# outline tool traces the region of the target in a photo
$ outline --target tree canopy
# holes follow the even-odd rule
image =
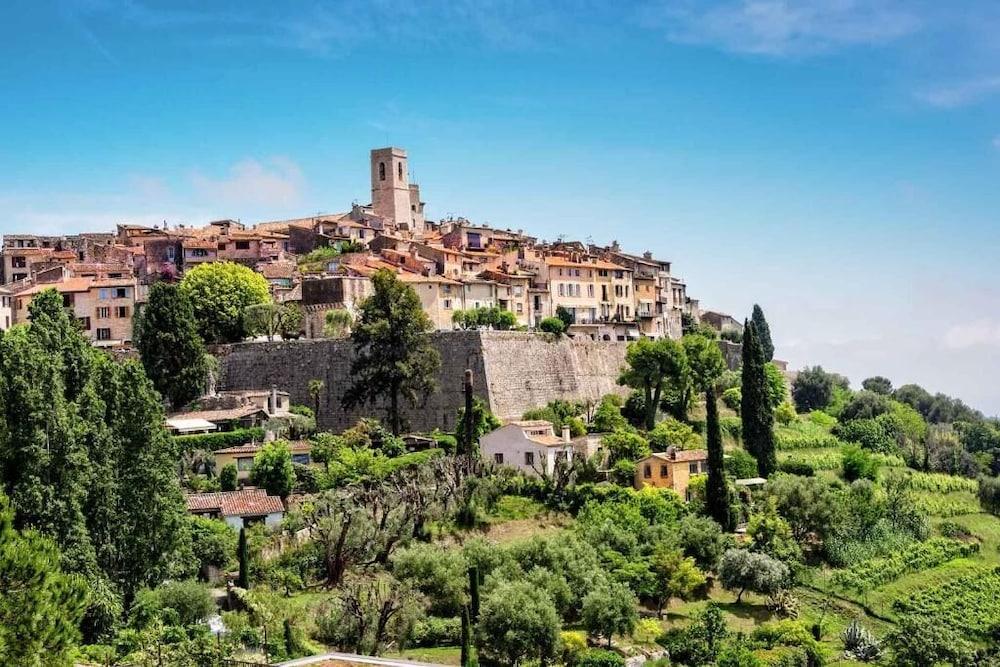
[[[773,359],[775,349],[772,341],[770,329],[762,309],[758,304],[754,304],[752,312],[751,321],[754,325],[761,347],[765,361],[769,362]]]
[[[629,344],[626,353],[626,366],[618,380],[619,384],[629,386],[642,392],[645,400],[645,428],[652,431],[655,425],[657,408],[668,383],[671,379],[687,376],[687,361],[684,349],[680,343],[667,338],[655,340],[644,338]]]
[[[135,333],[136,343],[144,369],[155,387],[174,409],[180,408],[205,392],[209,369],[205,357],[205,351],[188,294],[173,284],[160,281],[151,285],[148,303],[137,314],[135,322]]]
[[[271,300],[267,281],[262,275],[245,266],[230,261],[202,263],[185,272],[179,288],[190,299],[201,336],[207,343],[228,343],[242,340],[253,332],[245,315],[247,309],[257,304],[265,304]]]
[[[373,294],[361,303],[359,315],[351,336],[354,343],[356,357],[351,366],[352,383],[344,394],[343,402],[347,408],[387,399],[389,420],[393,433],[397,435],[401,431],[400,398],[415,406],[418,399],[434,390],[436,386],[434,377],[440,365],[440,355],[432,345],[428,333],[433,327],[416,293],[390,270],[380,270],[372,276]]]

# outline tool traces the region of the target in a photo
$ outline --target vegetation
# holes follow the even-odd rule
[[[186,293],[175,285],[164,282],[158,282],[151,285],[148,302],[135,317],[134,334],[142,365],[157,391],[176,410],[205,393],[209,368],[192,305]]]
[[[185,272],[179,288],[191,303],[201,338],[208,343],[227,343],[241,341],[253,332],[245,316],[247,309],[258,304],[270,303],[270,295],[267,282],[262,275],[242,265],[231,262],[210,262],[200,264]]]
[[[283,304],[268,301],[264,303],[255,303],[244,308],[245,331],[250,336],[265,335],[270,342],[277,335],[283,339],[298,338],[302,329],[304,315],[300,306],[294,303]]]
[[[509,330],[515,328],[517,324],[516,317],[512,312],[498,307],[482,307],[466,310],[457,310],[453,313],[452,320],[455,325],[462,329],[488,328],[499,330]]]
[[[770,397],[765,366],[766,362],[765,355],[754,324],[749,321],[744,329],[742,383],[741,393],[742,399],[740,414],[742,419],[742,434],[747,449],[756,459],[760,476],[767,478],[776,468],[775,446],[773,428],[773,409]]]
[[[351,336],[357,354],[351,366],[352,383],[346,390],[343,400],[346,408],[387,400],[386,408],[392,432],[397,435],[402,431],[401,399],[415,406],[420,396],[435,389],[434,375],[440,365],[440,356],[430,342],[428,333],[432,326],[414,290],[403,283],[391,271],[381,270],[372,275],[373,294],[361,303],[359,316]]]

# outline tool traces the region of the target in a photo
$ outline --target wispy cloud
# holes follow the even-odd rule
[[[1000,93],[1000,75],[976,78],[932,87],[918,92],[917,98],[927,104],[938,108],[951,109],[966,106],[978,102],[987,97]]]
[[[712,3],[688,0],[683,2],[659,2],[645,7],[640,14],[642,22],[649,27],[661,29],[668,39],[680,43],[704,45],[735,53],[752,54],[779,57],[790,56],[797,57],[813,55],[848,47],[880,45],[917,32],[922,26],[921,18],[901,3],[888,0],[855,1],[851,0],[730,0]]]
[[[304,180],[300,167],[293,161],[284,157],[273,157],[263,162],[252,159],[243,160],[232,166],[226,176],[221,178],[212,178],[199,171],[192,173],[192,184],[201,199],[227,204],[253,204],[268,207],[291,205],[300,203],[304,184]]]
[[[1000,347],[1000,322],[987,319],[982,319],[976,321],[953,325],[945,333],[943,341],[946,348],[957,350],[980,346]]]

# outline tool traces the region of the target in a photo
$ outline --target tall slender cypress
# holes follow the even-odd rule
[[[706,485],[706,498],[710,515],[727,531],[733,528],[728,490],[725,476],[723,446],[722,437],[718,414],[717,401],[714,388],[708,388],[705,394],[707,415],[706,419],[708,460],[708,475]]]
[[[759,476],[767,478],[776,468],[776,460],[773,429],[773,412],[768,399],[768,389],[764,355],[755,325],[747,320],[745,324],[742,353],[742,393],[741,412],[743,436],[746,448],[757,460]]]
[[[239,533],[238,551],[239,571],[237,586],[245,590],[250,588],[249,579],[248,547],[245,528],[241,527]]]
[[[755,304],[752,311],[751,320],[753,322],[763,353],[765,362],[771,361],[774,356],[774,348],[769,327],[762,309],[759,305]]]

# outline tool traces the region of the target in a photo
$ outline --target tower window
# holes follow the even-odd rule
[[[384,162],[380,162],[379,165],[379,180],[384,181],[386,177],[386,173],[385,164]]]
[[[398,172],[398,176],[399,180],[403,181],[403,166],[401,162],[397,163]]]

